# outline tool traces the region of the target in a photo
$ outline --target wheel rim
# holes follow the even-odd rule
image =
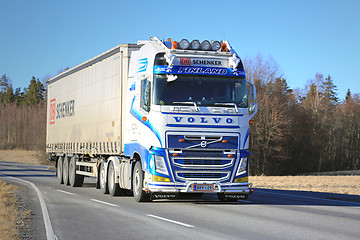
[[[72,163],[73,162],[70,162],[69,167],[69,180],[71,185],[74,179],[73,178],[74,176],[73,175],[74,167]]]
[[[61,157],[58,159],[57,166],[57,173],[58,183],[61,184],[63,183],[63,161]]]
[[[109,182],[108,180],[109,189],[113,189],[114,185],[114,178],[113,174],[114,176],[114,171],[112,167],[110,167],[109,171],[108,175],[109,173]]]
[[[135,172],[135,177],[134,182],[135,186],[134,191],[135,189],[136,194],[139,194],[140,190],[140,177],[138,168]]]
[[[68,175],[69,173],[68,160],[66,156],[63,161],[63,169],[62,167],[63,175],[63,180],[65,185],[69,184],[68,183]]]
[[[105,170],[103,165],[101,166],[100,177],[100,184],[102,189],[106,188],[105,187]]]

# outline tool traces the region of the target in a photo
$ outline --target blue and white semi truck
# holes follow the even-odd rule
[[[153,199],[175,197],[183,193],[215,193],[221,201],[235,201],[240,198],[244,199],[252,192],[248,181],[249,163],[249,122],[257,111],[256,94],[254,84],[246,80],[242,61],[227,41],[170,40],[162,41],[155,37],[145,41],[140,41],[136,44],[122,44],[48,80],[47,133],[47,142],[46,149],[50,160],[56,161],[57,177],[59,183],[75,187],[82,186],[85,177],[96,177],[98,187],[105,193],[116,195],[132,192],[136,201],[149,201]]]

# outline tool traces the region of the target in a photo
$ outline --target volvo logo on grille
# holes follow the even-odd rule
[[[207,142],[206,141],[202,141],[201,143],[201,147],[205,148],[207,146]]]

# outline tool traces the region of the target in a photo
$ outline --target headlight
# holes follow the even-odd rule
[[[242,158],[237,172],[236,175],[237,176],[245,173],[247,169],[247,165],[248,159],[249,158],[246,157]]]
[[[169,175],[168,172],[165,162],[164,157],[159,155],[153,155],[154,157],[155,167],[155,171],[158,173],[166,175]]]

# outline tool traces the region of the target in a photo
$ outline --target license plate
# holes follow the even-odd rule
[[[193,191],[209,192],[213,192],[214,190],[214,185],[212,184],[194,184],[193,187]]]

